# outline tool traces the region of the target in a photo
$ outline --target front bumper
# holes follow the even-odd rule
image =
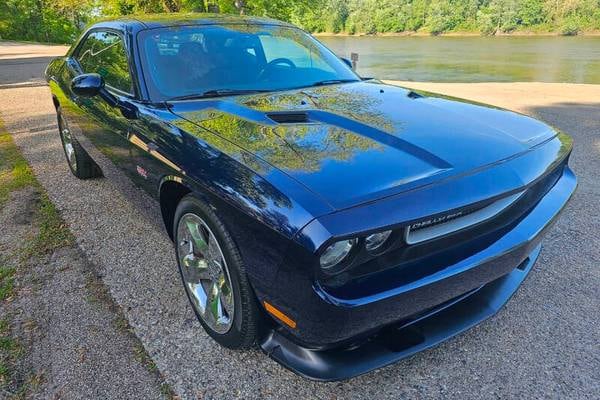
[[[261,344],[262,349],[272,358],[287,368],[307,378],[323,381],[333,381],[347,379],[393,363],[421,351],[436,345],[474,326],[495,314],[511,297],[532,268],[541,249],[539,244],[523,264],[508,274],[451,302],[443,307],[408,324],[385,329],[361,345],[350,349],[336,349],[320,351],[312,350],[301,347],[275,331],[271,332]]]
[[[306,324],[293,338],[279,328],[268,333],[261,342],[261,348],[271,357],[284,366],[308,378],[327,381],[345,379],[382,367],[430,347],[458,334],[495,314],[507,302],[531,269],[539,253],[543,235],[566,204],[576,187],[576,177],[566,166],[561,177],[554,186],[517,225],[489,247],[431,276],[374,296],[351,300],[334,298],[316,287],[313,302],[307,302],[299,324]],[[312,344],[332,343],[335,338],[352,337],[366,330],[370,330],[370,337],[361,341],[328,350],[316,350]]]

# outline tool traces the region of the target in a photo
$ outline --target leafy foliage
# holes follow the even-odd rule
[[[312,32],[351,33],[383,33],[423,31],[433,34],[461,31],[489,34],[508,33],[518,30],[548,32],[572,35],[585,31],[600,30],[600,0],[103,0],[1,0],[0,5],[0,39],[7,39],[70,43],[74,40],[86,24],[103,17],[142,13],[177,12],[204,12],[241,13],[270,17],[293,22]]]
[[[312,31],[359,33],[385,33],[422,31],[437,34],[448,32],[480,32],[484,34],[508,33],[518,30],[549,32],[556,32],[564,34],[575,34],[582,31],[597,30],[600,25],[600,0],[351,0],[347,1],[333,0],[320,0],[322,5],[299,17],[295,22]]]

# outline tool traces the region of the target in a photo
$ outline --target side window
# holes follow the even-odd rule
[[[85,40],[76,57],[85,73],[98,73],[103,77],[107,85],[124,92],[129,93],[133,93],[132,81],[130,75],[126,51],[122,39],[116,34],[109,32],[92,32]]]

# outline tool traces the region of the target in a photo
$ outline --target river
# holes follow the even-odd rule
[[[508,82],[512,81],[531,82],[559,82],[600,84],[600,37],[589,36],[569,37],[538,36],[516,37],[432,37],[398,36],[322,36],[317,38],[339,55],[349,58],[351,52],[359,53],[358,71],[360,75],[384,79],[443,82]]]

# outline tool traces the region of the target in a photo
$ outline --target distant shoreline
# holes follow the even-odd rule
[[[510,33],[498,33],[494,35],[484,35],[478,32],[447,32],[435,35],[434,35],[429,32],[419,32],[408,31],[406,32],[392,32],[368,34],[369,33],[358,33],[354,34],[346,33],[316,32],[311,34],[318,37],[579,37],[600,37],[600,31],[588,31],[580,32],[576,35],[565,35],[558,32],[538,32],[518,31]]]

